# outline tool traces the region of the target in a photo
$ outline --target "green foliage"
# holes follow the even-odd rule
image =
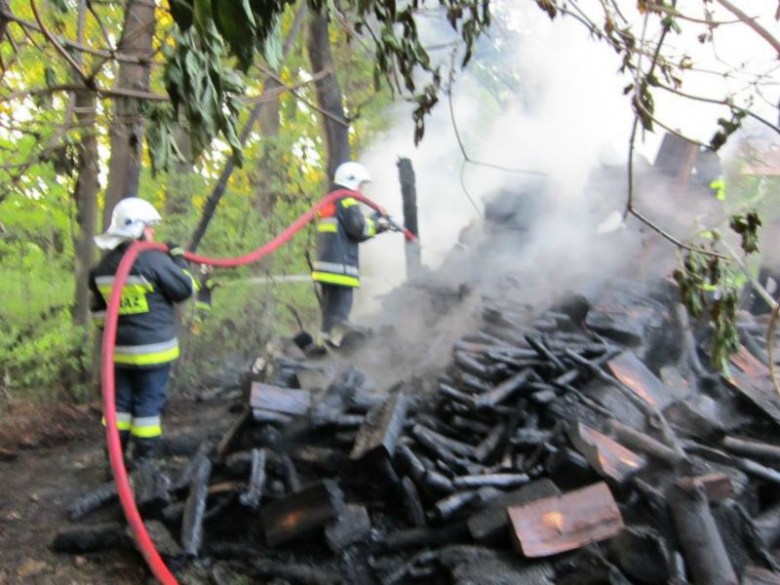
[[[748,254],[758,251],[758,231],[762,224],[758,215],[754,212],[750,212],[744,215],[733,215],[730,222],[730,228],[740,235],[742,249]]]
[[[714,368],[727,371],[728,357],[739,349],[739,337],[736,325],[736,315],[741,285],[734,268],[724,264],[721,258],[690,250],[684,254],[681,266],[672,274],[679,287],[681,301],[694,318],[708,317],[713,325],[713,336],[711,361]]]
[[[743,120],[747,115],[747,111],[734,108],[732,111],[732,117],[729,121],[723,118],[718,118],[718,124],[720,128],[713,137],[710,142],[710,146],[712,150],[717,152],[727,141],[741,126]]]
[[[188,122],[193,158],[199,157],[219,132],[223,135],[233,150],[233,156],[240,167],[243,161],[242,149],[236,128],[239,113],[242,109],[242,98],[245,88],[244,80],[225,64],[223,42],[212,21],[207,21],[205,33],[194,27],[184,32],[175,31],[176,44],[174,49],[166,48],[167,63],[164,77],[167,90],[171,99],[172,112],[161,111],[155,121],[158,125],[163,124],[165,128],[155,130],[152,135],[154,141],[149,143],[151,157],[155,161],[154,170],[166,169],[172,147],[173,125],[179,118],[180,108]]]

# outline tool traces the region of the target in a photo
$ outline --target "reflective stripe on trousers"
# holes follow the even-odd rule
[[[174,360],[179,357],[180,353],[177,337],[165,342],[134,346],[115,346],[114,359],[115,363],[127,365],[153,365],[166,363]]]
[[[316,271],[312,273],[312,279],[318,282],[348,287],[359,287],[359,280],[357,277],[340,274],[335,274],[327,272],[322,272]]]

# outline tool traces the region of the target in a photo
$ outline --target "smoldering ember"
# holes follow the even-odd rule
[[[652,264],[660,242],[625,229],[602,234],[594,245],[604,251],[620,246],[629,261],[604,271],[601,279],[571,279],[551,265],[498,274],[496,256],[520,253],[529,242],[529,198],[520,190],[487,203],[484,223],[472,225],[437,273],[417,271],[410,281],[385,296],[383,314],[395,314],[394,326],[380,324],[368,342],[345,355],[311,360],[290,340],[281,339],[245,368],[215,373],[204,399],[231,403],[229,424],[166,438],[160,458],[132,472],[133,491],[149,532],[167,564],[186,582],[230,583],[241,576],[267,583],[337,584],[454,583],[459,585],[573,583],[778,583],[780,448],[777,439],[780,405],[772,387],[764,347],[768,313],[742,311],[738,319],[742,346],[725,374],[710,367],[711,326],[692,321],[682,307],[676,285]],[[53,548],[63,553],[82,554],[112,547],[134,547],[121,516],[113,481],[95,488],[68,507],[69,522],[53,537]],[[399,329],[416,322],[413,340]]]

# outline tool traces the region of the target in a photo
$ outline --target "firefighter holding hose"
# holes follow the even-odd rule
[[[389,218],[382,212],[377,212],[371,217],[364,216],[354,195],[361,192],[363,186],[371,180],[368,170],[361,164],[351,161],[342,164],[335,170],[334,183],[328,195],[337,192],[342,194],[318,212],[316,227],[318,233],[317,258],[312,267],[312,279],[319,285],[322,320],[320,333],[317,342],[317,347],[321,352],[328,346],[340,346],[351,336],[363,336],[364,331],[349,321],[353,300],[353,292],[360,284],[358,247],[360,243],[395,227]]]
[[[183,249],[175,244],[168,244],[169,251],[148,250],[141,253],[134,264],[122,289],[114,354],[116,418],[122,449],[126,455],[131,437],[133,444],[133,458],[136,464],[152,458],[162,436],[161,415],[167,400],[167,390],[171,366],[180,354],[174,305],[187,299],[199,290],[198,284],[189,272]],[[153,241],[156,226],[163,218],[148,201],[131,196],[120,201],[113,210],[111,224],[105,233],[94,238],[97,246],[107,252],[90,272],[89,287],[92,293],[91,307],[93,320],[101,329],[118,266],[127,248],[136,240]]]

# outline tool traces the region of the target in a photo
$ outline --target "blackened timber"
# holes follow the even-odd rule
[[[350,459],[355,460],[361,459],[370,454],[374,454],[381,451],[389,457],[393,456],[397,442],[403,430],[407,409],[407,401],[403,392],[397,392],[380,405],[369,411],[358,431],[353,449],[350,455]]]
[[[424,509],[416,485],[409,476],[403,478],[402,482],[403,500],[405,513],[408,521],[415,526],[421,527],[426,525],[426,519]]]
[[[722,442],[723,447],[729,452],[755,459],[780,463],[780,446],[773,445],[757,441],[741,439],[736,437],[726,436]]]
[[[365,538],[371,532],[371,523],[370,518],[365,507],[358,505],[347,505],[336,521],[325,529],[325,535],[327,544],[333,551],[337,553],[349,546]]]
[[[561,360],[557,358],[549,348],[545,344],[543,339],[538,339],[533,335],[526,335],[525,338],[530,346],[541,355],[540,356],[548,361],[560,372],[565,372],[566,368]]]
[[[665,445],[648,435],[625,425],[613,419],[608,422],[609,428],[619,442],[630,448],[664,462],[669,466],[674,467],[687,459]]]
[[[436,502],[433,507],[435,513],[438,518],[442,520],[446,520],[452,517],[460,511],[461,511],[474,501],[478,500],[479,494],[478,490],[474,489],[472,490],[456,492]]]
[[[397,451],[397,456],[402,463],[405,470],[410,477],[419,483],[422,479],[426,472],[426,468],[421,461],[407,445],[399,445]]]
[[[241,432],[250,421],[252,417],[250,409],[245,408],[226,432],[217,446],[217,454],[220,458],[224,458],[233,447],[237,439]]]
[[[262,559],[253,562],[252,567],[254,575],[264,580],[271,578],[303,585],[338,585],[343,583],[341,576],[335,572],[313,566],[310,564],[294,563],[286,561],[275,561]]]
[[[492,366],[487,366],[481,363],[477,360],[473,358],[468,354],[457,350],[454,354],[454,358],[455,364],[465,372],[475,376],[486,382],[491,383],[495,381],[496,375],[496,369]]]
[[[302,416],[308,414],[311,408],[311,396],[309,391],[284,388],[257,382],[252,382],[249,404],[251,408],[261,409],[292,416]]]
[[[79,554],[127,546],[132,545],[132,539],[127,533],[125,526],[118,522],[107,522],[98,524],[69,526],[58,531],[55,536],[52,545],[53,550],[60,553]]]
[[[262,449],[252,449],[252,461],[249,482],[246,491],[240,495],[239,500],[241,504],[250,508],[255,509],[259,507],[266,478],[266,452]]]
[[[433,450],[438,455],[438,451],[442,449],[454,455],[459,456],[467,457],[472,455],[474,451],[473,447],[465,443],[446,437],[427,428],[419,424],[415,424],[412,430],[413,436],[421,442],[424,446],[428,447],[432,445],[439,448]],[[446,455],[441,458],[446,461],[448,457]]]
[[[735,585],[739,582],[733,568],[709,507],[704,490],[700,483],[694,481],[688,485],[673,484],[668,493],[668,500],[682,549],[694,584],[721,585]]]
[[[179,558],[182,552],[181,548],[169,531],[167,527],[161,522],[157,520],[152,520],[145,523],[149,536],[157,550],[163,558],[168,561]]]
[[[323,526],[336,518],[343,512],[344,506],[342,492],[333,481],[324,480],[304,487],[301,491],[287,496],[273,503],[262,508],[260,514],[262,526],[269,546],[276,546],[287,542],[303,535],[309,534],[314,530]]]
[[[118,498],[115,482],[113,481],[103,484],[95,490],[78,499],[68,506],[67,511],[69,517],[71,521],[76,521],[102,506],[112,502]]]
[[[475,419],[465,417],[458,415],[453,415],[450,419],[450,425],[458,431],[472,433],[478,435],[488,435],[491,431],[491,427],[487,424]]]
[[[433,470],[428,470],[422,479],[423,485],[430,491],[434,493],[439,493],[448,494],[453,493],[455,489],[451,481],[445,476]]]
[[[484,463],[496,453],[507,432],[507,425],[503,424],[499,424],[494,427],[490,433],[477,447],[474,451],[474,456],[477,461]]]
[[[780,484],[780,471],[767,467],[753,460],[742,458],[736,458],[737,467],[751,475],[775,484]]]
[[[412,279],[420,275],[422,267],[421,256],[421,249],[419,243],[419,231],[416,198],[416,180],[414,171],[410,158],[399,158],[397,164],[403,204],[404,227],[415,236],[416,241],[405,241],[405,254],[407,278]]]
[[[484,394],[475,397],[475,403],[478,408],[491,407],[495,406],[504,401],[516,392],[519,391],[532,375],[533,370],[529,369],[525,369],[501,383],[492,390]]]
[[[178,477],[171,487],[171,491],[177,492],[183,490],[188,487],[194,474],[201,464],[202,460],[208,458],[208,454],[213,450],[214,446],[211,441],[204,441],[198,449],[198,452],[190,459],[182,470]]]
[[[211,475],[212,465],[210,460],[206,458],[201,460],[198,468],[191,481],[188,497],[185,504],[182,521],[181,540],[183,551],[188,556],[197,557],[203,538],[203,518],[206,507],[206,502],[208,491],[208,483]]]
[[[460,391],[446,384],[439,384],[439,393],[446,398],[455,400],[467,406],[472,407],[475,405],[473,396]]]
[[[780,505],[776,505],[766,510],[754,519],[755,526],[766,548],[771,549],[775,548],[780,542]]]
[[[461,372],[459,376],[460,382],[466,388],[480,394],[488,393],[493,390],[493,385],[483,380],[476,376],[463,372]]]
[[[138,508],[144,516],[154,516],[172,501],[170,493],[171,483],[169,479],[152,460],[143,463],[131,474],[131,483]]]
[[[530,477],[526,474],[522,473],[498,473],[494,474],[475,475],[455,477],[452,481],[453,486],[457,489],[484,487],[501,487],[506,488],[511,487],[515,487],[526,484],[530,481]]]
[[[468,522],[468,528],[471,535],[476,542],[490,542],[508,533],[507,529],[508,525],[507,508],[514,506],[520,506],[540,498],[561,494],[555,483],[548,479],[540,479],[491,500],[486,509],[479,512],[469,517]]]
[[[266,423],[284,425],[290,424],[294,420],[293,417],[280,413],[252,408],[252,417],[255,422],[262,423]]]
[[[298,472],[291,458],[287,455],[283,455],[278,458],[280,470],[282,474],[284,483],[288,491],[292,493],[301,491],[302,485]]]
[[[433,547],[447,543],[448,544],[462,540],[468,537],[468,530],[464,522],[456,522],[436,529],[424,527],[398,531],[391,533],[381,542],[377,544],[377,548],[384,552],[392,552],[410,548]]]

